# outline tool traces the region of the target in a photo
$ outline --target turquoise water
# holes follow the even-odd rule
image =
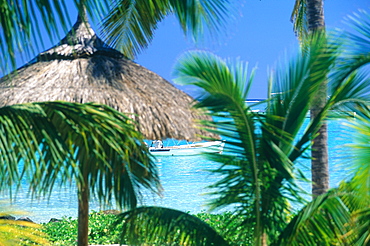
[[[162,198],[156,197],[149,195],[144,195],[144,205],[155,205],[173,208],[194,213],[206,210],[205,203],[207,200],[207,196],[203,194],[207,192],[206,187],[219,179],[209,174],[206,170],[217,168],[218,164],[207,160],[201,156],[177,157],[157,157],[157,163],[164,191]],[[77,202],[75,189],[70,188],[55,189],[48,202],[44,199],[43,201],[32,201],[27,194],[27,190],[22,190],[17,196],[16,202],[14,204],[15,208],[30,212],[26,215],[36,222],[46,222],[53,218],[60,218],[64,216],[71,217],[77,217]],[[344,145],[351,142],[352,133],[345,130],[347,128],[343,126],[344,121],[329,121],[330,179],[331,188],[337,186],[340,181],[349,177],[350,161],[350,152]],[[309,165],[309,161],[304,160],[297,164],[303,171],[309,179],[310,178]],[[90,203],[90,209],[96,211],[104,209],[111,209],[107,207],[101,209],[96,202]],[[302,187],[309,192],[310,184],[302,183]]]

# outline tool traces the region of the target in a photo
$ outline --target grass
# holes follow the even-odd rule
[[[232,246],[236,246],[249,245],[252,232],[252,230],[247,230],[241,226],[242,220],[234,217],[230,212],[226,212],[219,214],[212,214],[203,212],[195,215],[213,227],[216,231],[230,242]],[[89,244],[118,244],[120,240],[120,226],[114,227],[115,218],[116,218],[115,214],[111,214],[95,212],[90,213],[89,226]],[[47,234],[53,246],[61,245],[65,246],[76,245],[77,233],[77,219],[65,217],[56,222],[51,222],[43,224],[43,232]]]

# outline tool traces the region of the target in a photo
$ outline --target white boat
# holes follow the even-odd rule
[[[222,153],[225,143],[224,141],[217,141],[201,142],[189,144],[177,145],[164,147],[161,140],[154,140],[149,148],[150,153],[155,156],[177,156],[198,155],[204,153]]]

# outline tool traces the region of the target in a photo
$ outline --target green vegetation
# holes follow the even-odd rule
[[[77,186],[79,206],[79,236],[83,237],[81,245],[87,245],[89,195],[95,195],[102,203],[109,202],[115,197],[117,207],[135,207],[137,203],[137,194],[140,189],[146,188],[155,192],[159,192],[160,188],[156,166],[148,154],[148,150],[143,141],[143,136],[135,130],[135,123],[125,115],[107,106],[91,103],[82,104],[65,102],[43,102],[39,103],[20,104],[0,108],[1,141],[0,148],[2,155],[0,173],[0,190],[7,191],[12,195],[12,190],[8,190],[9,187],[16,186],[21,182],[23,177],[28,178],[32,195],[37,198],[45,196],[51,192],[56,185],[72,185],[73,183]],[[19,160],[23,160],[24,166],[18,167]]]
[[[113,244],[118,242],[118,238],[121,230],[120,226],[114,228],[114,222],[116,219],[116,215],[112,214],[107,214],[95,212],[92,212],[89,217],[89,244]],[[60,220],[43,224],[43,232],[48,235],[49,241],[52,242],[52,245],[76,245],[77,234],[78,226],[78,220],[70,217],[65,217]]]
[[[201,121],[203,128],[224,137],[228,140],[222,155],[210,155],[209,158],[220,164],[211,172],[220,179],[210,186],[212,198],[207,201],[210,210],[228,207],[233,207],[232,212],[238,220],[242,219],[239,241],[244,242],[243,236],[253,231],[251,245],[259,246],[278,245],[368,245],[370,241],[370,233],[368,222],[370,217],[369,156],[369,137],[359,130],[360,141],[357,148],[362,147],[363,154],[356,156],[358,165],[352,181],[315,198],[310,203],[306,203],[296,182],[297,168],[295,164],[300,158],[304,158],[320,128],[327,118],[330,110],[338,110],[338,116],[347,116],[348,112],[357,112],[359,125],[356,129],[367,129],[370,124],[369,95],[370,82],[366,72],[360,69],[370,63],[369,43],[370,29],[369,15],[365,13],[363,19],[356,17],[352,23],[357,33],[349,33],[342,39],[336,35],[326,36],[320,33],[311,35],[304,47],[310,51],[305,55],[302,49],[294,55],[280,62],[269,78],[269,93],[265,112],[261,114],[252,110],[253,106],[245,103],[253,81],[253,72],[249,75],[247,65],[238,60],[234,62],[220,58],[211,53],[198,51],[188,53],[179,59],[175,67],[175,74],[179,83],[198,86],[204,93],[198,97],[194,107],[203,109],[211,115],[217,117],[217,121]],[[229,238],[216,232],[206,224],[190,215],[175,210],[158,207],[141,207],[120,215],[124,231],[129,235],[130,244],[137,245],[144,243],[164,245],[212,245],[225,246],[235,244],[232,240],[235,231],[229,223],[231,233]],[[320,92],[321,86],[328,84],[328,98],[323,108],[305,125],[306,115]],[[292,218],[292,203],[303,205],[302,209]]]
[[[104,105],[57,102],[31,103],[0,108],[1,142],[0,189],[5,191],[10,187],[18,184],[24,176],[29,178],[30,189],[36,197],[49,194],[61,175],[61,185],[77,184],[79,207],[79,221],[66,218],[62,221],[45,225],[44,230],[56,245],[88,245],[87,235],[92,243],[119,243],[159,245],[257,245],[368,245],[370,241],[369,223],[370,219],[369,153],[370,111],[369,78],[359,68],[370,64],[370,15],[364,14],[366,19],[354,18],[353,24],[358,33],[347,33],[345,39],[315,35],[307,37],[303,46],[310,51],[303,57],[304,49],[280,64],[269,77],[269,92],[265,115],[254,112],[245,102],[253,81],[253,73],[249,76],[246,64],[239,61],[232,63],[206,52],[191,52],[181,58],[176,67],[177,80],[187,85],[196,85],[205,92],[196,102],[195,106],[222,120],[199,122],[206,130],[229,138],[224,155],[209,156],[220,165],[212,172],[221,178],[211,186],[213,198],[208,201],[209,208],[216,209],[233,206],[232,212],[218,215],[204,214],[196,216],[172,209],[156,207],[144,207],[136,208],[139,188],[146,188],[160,194],[160,186],[156,167],[149,157],[142,135],[135,131],[135,124],[126,116]],[[334,109],[355,112],[359,115],[358,122],[359,137],[356,147],[360,150],[357,156],[357,170],[352,181],[315,198],[312,202],[306,204],[296,183],[296,161],[303,157],[326,119],[329,111]],[[150,42],[157,23],[172,12],[179,19],[184,32],[202,30],[202,23],[218,24],[227,12],[224,6],[229,1],[215,1],[209,5],[188,5],[187,1],[164,1],[159,5],[148,5],[146,1],[121,1],[103,22],[104,33],[111,44],[122,44],[121,50],[131,58]],[[0,22],[0,26],[4,27],[5,41],[0,44],[0,49],[11,57],[0,58],[0,66],[9,62],[15,67],[14,49],[31,39],[32,14],[24,1],[20,5],[4,4],[7,15]],[[101,203],[109,203],[114,196],[118,206],[133,209],[118,216],[110,215],[88,214],[89,197],[96,195]],[[321,88],[328,86],[328,99],[305,128],[304,119],[317,98],[322,98]],[[90,12],[97,1],[78,1],[79,12]],[[305,206],[295,216],[291,217],[292,201]],[[43,14],[44,23],[50,23],[49,34],[54,29],[51,18]],[[8,235],[16,235],[10,228],[0,238],[8,241]],[[50,4],[40,4],[42,10],[50,10]],[[65,14],[59,8],[58,15],[61,19]],[[21,245],[28,238],[10,245]],[[18,164],[22,159],[24,166],[19,169]]]
[[[116,225],[117,215],[95,212],[91,212],[89,219],[89,244],[116,244],[120,242],[120,236],[122,232],[122,225]],[[194,215],[208,224],[222,236],[231,242],[233,246],[248,245],[253,229],[251,228],[244,241],[241,243],[238,237],[242,230],[240,224],[243,220],[239,219],[234,219],[235,216],[228,212],[218,214],[214,214],[203,212]],[[51,222],[43,224],[42,232],[47,235],[50,242],[54,245],[64,245],[62,246],[76,245],[77,231],[77,220],[70,217],[65,217],[60,220],[55,222]],[[231,228],[234,228],[231,233],[230,234]]]
[[[239,216],[234,215],[229,211],[215,214],[213,213],[208,213],[204,212],[194,215],[208,224],[219,234],[233,246],[251,245],[252,243],[253,229],[253,225],[243,225],[243,218]],[[240,236],[243,235],[243,239],[241,241]]]
[[[78,246],[88,246],[88,216],[90,195],[95,195],[101,203],[110,203],[114,197],[119,208],[131,209],[137,206],[137,195],[141,189],[147,189],[159,194],[161,189],[156,168],[144,143],[142,134],[136,131],[136,123],[121,113],[103,105],[77,104],[62,102],[47,102],[36,104],[25,104],[0,108],[0,153],[0,191],[7,191],[13,184],[17,185],[25,174],[30,178],[30,190],[38,197],[49,194],[53,190],[57,177],[62,177],[61,186],[75,182],[78,194]],[[147,1],[119,1],[82,0],[74,2],[80,16],[103,16],[102,29],[105,40],[122,51],[125,57],[132,58],[150,43],[159,22],[169,14],[175,15],[183,31],[196,39],[208,27],[213,33],[217,31],[229,13],[229,0],[217,0],[209,4],[205,1],[155,1],[155,4]],[[43,23],[50,38],[58,34],[57,20],[65,30],[69,19],[66,1],[16,1],[0,1],[0,11],[3,15],[0,19],[0,72],[16,66],[15,52],[22,51],[28,56],[34,52],[33,47],[39,48],[37,44],[43,44],[43,36],[38,26]],[[18,170],[20,160],[26,162],[22,170]]]

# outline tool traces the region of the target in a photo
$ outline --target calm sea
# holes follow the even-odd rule
[[[209,197],[204,194],[208,191],[206,187],[211,184],[217,181],[218,177],[211,175],[207,170],[217,168],[218,164],[210,161],[201,156],[177,157],[160,157],[156,160],[160,174],[161,181],[164,188],[163,198],[149,196],[145,196],[144,201],[144,205],[155,205],[173,208],[194,213],[206,210],[205,203]],[[77,217],[77,198],[75,189],[67,188],[55,189],[51,195],[49,202],[45,199],[41,201],[33,201],[28,197],[26,188],[17,195],[14,205],[14,209],[20,209],[29,213],[26,216],[37,222],[48,222],[50,218]],[[344,126],[345,121],[329,121],[329,127],[330,171],[330,181],[331,187],[337,186],[340,181],[348,177],[351,164],[350,159],[351,154],[345,145],[352,142],[351,136],[354,134],[349,134],[346,126]],[[303,160],[296,164],[306,175],[310,179],[309,161]],[[91,211],[99,211],[105,209],[113,209],[108,207],[102,208],[95,202],[91,202],[90,207]],[[310,191],[310,184],[301,181],[303,189]]]

